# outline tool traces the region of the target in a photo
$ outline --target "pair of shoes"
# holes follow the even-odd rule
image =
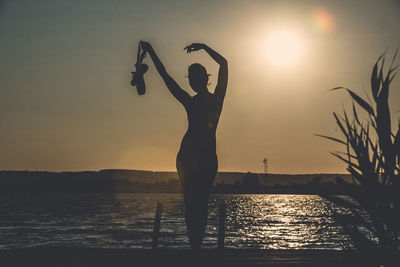
[[[138,94],[140,95],[144,95],[145,93],[145,85],[143,75],[147,72],[148,68],[147,64],[143,63],[142,62],[146,55],[146,54],[141,48],[141,46],[139,42],[137,61],[136,65],[135,63],[136,71],[132,73],[132,77],[131,84],[132,86],[136,86]]]
[[[136,72],[132,72],[132,77],[131,84],[132,86],[136,86],[138,94],[140,95],[144,95],[145,93],[145,85],[143,75],[147,72],[148,68],[148,67],[145,63],[137,65],[136,68]]]

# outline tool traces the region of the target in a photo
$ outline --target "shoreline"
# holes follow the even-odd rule
[[[390,266],[400,260],[399,254],[391,253],[387,251],[369,251],[369,253],[362,253],[355,251],[331,250],[314,250],[310,249],[302,250],[270,250],[248,249],[203,249],[196,251],[189,249],[129,249],[95,248],[51,247],[36,247],[32,248],[12,249],[0,249],[0,266],[58,266],[62,267],[71,266],[382,266]]]

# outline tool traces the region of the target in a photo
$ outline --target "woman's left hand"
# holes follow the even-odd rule
[[[194,51],[197,51],[204,48],[205,46],[205,44],[201,43],[193,43],[190,45],[185,47],[184,50],[186,50],[188,54],[189,53],[190,53]]]

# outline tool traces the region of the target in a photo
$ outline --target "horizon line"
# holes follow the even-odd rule
[[[41,170],[19,169],[0,169],[0,172],[51,172],[55,173],[74,172],[90,172],[111,171],[132,171],[155,172],[162,172],[177,173],[177,171],[165,170],[152,170],[134,169],[112,168],[105,168],[107,169],[89,170]],[[216,173],[247,173],[262,174],[269,175],[267,174],[276,175],[352,175],[349,173],[330,172],[326,173],[321,172],[311,173],[265,173],[261,172],[243,171],[219,171]]]

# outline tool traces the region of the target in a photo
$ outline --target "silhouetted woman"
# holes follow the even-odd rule
[[[216,152],[216,131],[227,87],[228,75],[227,60],[215,51],[204,44],[194,43],[186,47],[187,53],[193,52],[202,49],[206,51],[219,65],[218,82],[214,93],[210,93],[207,87],[208,81],[208,75],[206,69],[201,65],[197,63],[191,65],[188,70],[189,83],[192,88],[197,94],[192,97],[177,84],[174,80],[166,71],[162,63],[150,44],[146,42],[142,42],[143,49],[150,54],[155,66],[169,90],[173,95],[184,107],[187,113],[188,121],[188,129],[182,141],[176,160],[176,165],[179,177],[183,186],[184,199],[185,205],[185,215],[189,239],[191,247],[196,249],[200,248],[203,238],[208,212],[208,202],[209,196],[218,168],[218,162]]]

